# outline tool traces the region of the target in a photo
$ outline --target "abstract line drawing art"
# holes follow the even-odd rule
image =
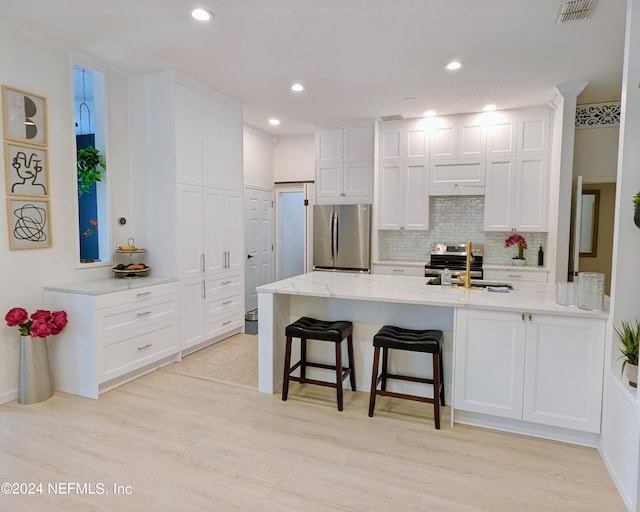
[[[13,250],[18,249],[25,249],[46,248],[51,247],[50,219],[49,206],[48,200],[41,200],[37,198],[7,198],[7,207],[9,227],[8,231],[10,248]]]
[[[41,146],[47,146],[46,98],[38,95],[2,85],[4,139]]]
[[[5,161],[6,189],[7,195],[33,196],[48,197],[48,174],[48,158],[46,149],[33,146],[24,145],[15,143],[5,142]]]

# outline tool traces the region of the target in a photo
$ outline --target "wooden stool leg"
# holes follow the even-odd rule
[[[440,390],[440,355],[437,353],[433,353],[433,398],[434,412],[435,428],[440,430],[440,402],[439,398]]]
[[[368,416],[373,417],[375,405],[376,395],[377,382],[378,378],[379,360],[380,347],[374,347],[374,353],[370,394],[369,411]]]
[[[289,384],[289,380],[291,357],[291,351],[292,339],[289,335],[286,339],[285,357],[284,366],[283,382],[282,393],[282,400],[285,401],[287,400]]]
[[[335,354],[336,376],[336,385],[337,397],[338,411],[343,411],[343,398],[342,359],[342,346],[340,341],[339,343],[335,343]]]
[[[383,346],[382,355],[382,370],[381,374],[382,378],[381,385],[381,390],[386,391],[387,377],[388,370],[387,372],[388,362],[388,348]]]
[[[301,338],[301,357],[300,362],[301,360],[300,371],[300,383],[304,383],[306,376],[306,364],[307,358],[306,360],[307,338]]]
[[[356,391],[356,387],[355,362],[353,347],[353,341],[351,333],[347,338],[348,358],[348,362],[350,370],[350,379],[351,387],[352,391]]]
[[[443,360],[443,359],[441,351],[439,355],[440,371],[440,381],[441,388],[440,395],[441,405],[445,407],[445,388],[444,381]]]

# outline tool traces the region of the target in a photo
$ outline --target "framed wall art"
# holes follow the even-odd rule
[[[30,196],[49,197],[49,169],[47,148],[10,142],[4,142],[6,193],[10,196]]]
[[[2,85],[4,139],[41,146],[47,146],[47,109],[46,98],[32,93]]]
[[[30,198],[24,197],[7,197],[7,212],[9,245],[11,250],[28,249],[47,248],[52,246],[49,200],[36,197]]]

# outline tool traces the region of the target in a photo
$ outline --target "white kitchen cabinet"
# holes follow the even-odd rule
[[[383,261],[385,262],[375,262],[372,266],[372,274],[380,274],[402,276],[417,276],[424,277],[424,263],[391,262]]]
[[[148,250],[148,263],[155,275],[176,276],[180,281],[181,322],[186,325],[180,332],[181,345],[186,348],[204,345],[240,331],[244,325],[242,313],[238,313],[231,322],[224,324],[228,329],[218,329],[215,337],[209,337],[206,328],[206,281],[208,277],[240,270],[244,259],[242,192],[242,111],[240,105],[218,93],[172,71],[167,71],[132,77],[129,82],[131,119],[131,166],[137,170],[132,179],[133,208],[137,223],[136,242]]]
[[[409,120],[407,121],[392,121],[383,123],[379,131],[379,163],[413,162],[426,163],[429,158],[429,137],[426,129],[424,120]]]
[[[485,159],[469,159],[467,160],[439,160],[431,161],[429,174],[430,178],[429,189],[430,195],[482,195],[485,191]]]
[[[486,175],[484,225],[485,231],[505,231],[516,230],[526,232],[542,232],[548,230],[548,156],[519,157],[496,158],[488,159]]]
[[[605,320],[536,314],[525,312],[491,312],[484,310],[458,310],[456,317],[455,338],[455,374],[454,409],[596,433],[600,431],[600,405],[602,389]]]
[[[484,158],[486,151],[486,120],[479,114],[474,115],[454,116],[435,118],[432,123],[431,131],[430,156],[431,160],[440,160],[475,159]]]
[[[428,178],[428,170],[426,164],[401,162],[397,164],[380,164],[378,172],[379,187],[378,210],[378,229],[406,230],[428,230],[429,209],[428,194],[429,187]]]
[[[43,307],[52,310],[65,310],[70,321],[64,330],[48,343],[49,352],[55,389],[95,399],[104,392],[170,362],[179,360],[178,315],[178,286],[176,281],[142,278],[131,289],[126,281],[117,279],[90,281],[69,285],[44,287],[43,296]]]
[[[316,133],[316,203],[321,204],[347,204],[372,203],[373,190],[374,156],[373,152],[374,144],[374,130],[373,121],[367,121],[362,123],[355,123],[348,126],[319,129]]]
[[[489,281],[508,282],[548,282],[549,270],[542,267],[518,267],[514,266],[509,268],[501,269],[493,269],[489,268],[485,265],[483,268],[483,273],[484,279]]]

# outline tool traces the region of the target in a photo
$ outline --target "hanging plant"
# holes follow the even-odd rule
[[[101,180],[102,172],[106,171],[106,163],[99,150],[91,146],[77,150],[77,171],[78,193],[79,197],[88,192],[93,184]]]

